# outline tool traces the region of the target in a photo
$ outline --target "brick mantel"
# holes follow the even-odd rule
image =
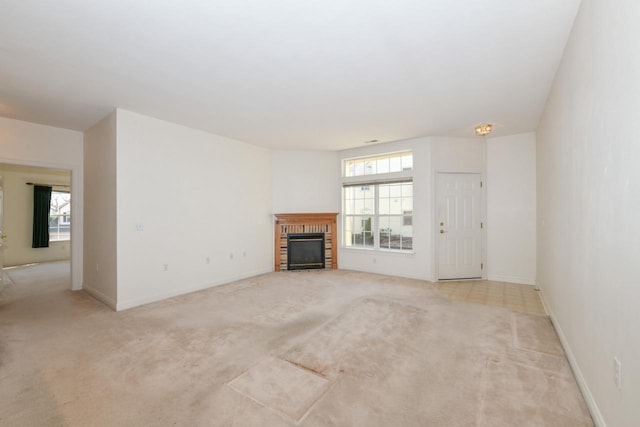
[[[337,269],[337,248],[338,244],[337,221],[337,213],[279,213],[275,215],[275,271],[287,270],[287,235],[290,233],[324,233],[325,239],[325,256],[326,268]]]

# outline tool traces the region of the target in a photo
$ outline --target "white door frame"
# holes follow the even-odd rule
[[[481,235],[481,261],[483,265],[481,280],[487,280],[487,245],[486,198],[487,187],[485,174],[481,171],[464,171],[442,170],[437,170],[434,174],[433,184],[432,219],[433,241],[432,239],[433,255],[432,259],[433,265],[433,282],[439,281],[439,228],[438,211],[439,189],[438,191],[439,177],[442,174],[479,174],[482,184],[482,190],[480,196],[480,212],[483,224]],[[467,279],[470,280],[480,280],[478,279]]]
[[[71,239],[70,243],[71,259],[71,290],[81,290],[83,282],[83,207],[84,203],[83,196],[83,166],[74,164],[50,162],[44,162],[11,158],[0,158],[0,163],[7,164],[30,167],[40,167],[44,168],[69,170],[71,173],[71,185],[70,189],[72,197],[71,212]]]

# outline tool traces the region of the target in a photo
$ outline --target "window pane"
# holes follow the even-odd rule
[[[374,186],[370,185],[366,186],[356,187],[354,187],[354,193],[356,198],[362,199],[369,198],[373,198],[374,196]]]
[[[402,156],[401,160],[402,166],[402,170],[412,170],[413,168],[413,158],[412,154],[406,154]]]
[[[379,201],[379,214],[382,215],[386,215],[390,213],[390,199],[388,198],[380,198]]]
[[[405,197],[403,198],[402,199],[402,213],[412,212],[413,210],[413,198],[411,197]]]
[[[352,221],[353,226],[352,230],[353,230],[351,241],[353,246],[368,247],[373,247],[373,237],[371,228],[372,224],[372,216],[354,216]]]
[[[351,187],[353,188],[354,198],[357,199],[364,199],[367,191],[368,187]]]
[[[52,191],[51,196],[49,220],[49,227],[50,241],[70,240],[71,216],[71,207],[70,192],[64,192]]]
[[[400,198],[394,198],[390,199],[390,206],[389,213],[392,214],[402,214],[402,199]]]
[[[375,201],[373,198],[365,200],[364,209],[361,213],[364,214],[374,214],[375,212],[375,206],[374,208]]]
[[[378,174],[385,173],[389,173],[389,161],[388,157],[383,159],[379,159],[376,161],[377,167],[377,172]]]
[[[381,216],[379,219],[379,238],[380,248],[384,248],[388,249],[390,240],[390,231],[389,216]]]
[[[412,243],[413,229],[411,225],[407,225],[409,226],[403,226],[403,229],[401,243],[402,249],[407,250],[412,250],[413,248]]]
[[[401,159],[400,157],[393,157],[389,159],[390,165],[390,172],[399,172],[402,170]]]
[[[348,176],[353,176],[354,172],[354,162],[352,161],[345,161],[344,164],[344,176],[350,177]]]
[[[352,187],[343,187],[343,196],[344,200],[348,200],[353,197]]]
[[[367,161],[366,160],[364,169],[365,175],[377,174],[376,173],[376,163],[377,162],[369,160],[371,161]]]
[[[393,217],[389,217],[389,249],[401,249],[401,235],[402,231],[400,218],[395,216],[391,216]]]
[[[391,184],[389,185],[390,197],[401,197],[402,195],[402,190],[401,192],[402,184]]]
[[[344,242],[345,246],[349,247],[353,245],[353,222],[354,218],[350,216],[345,216],[344,221]]]
[[[343,207],[344,211],[344,215],[351,215],[355,213],[355,208],[353,200],[345,199],[345,201]]]
[[[413,183],[404,183],[406,184],[402,184],[402,194],[403,198],[405,196],[412,197],[413,195]]]

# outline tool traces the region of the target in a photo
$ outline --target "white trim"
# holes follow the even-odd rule
[[[530,278],[526,278],[517,276],[501,275],[487,274],[487,280],[512,283],[535,286],[537,280]]]
[[[342,187],[373,185],[378,184],[392,183],[413,182],[413,170],[406,171],[381,174],[362,175],[350,177],[342,177]]]
[[[345,161],[359,160],[366,159],[383,157],[387,156],[392,157],[398,154],[414,153],[411,148],[406,148],[408,149],[403,149],[394,151],[386,152],[386,151],[378,153],[364,155],[360,156],[352,157],[341,158],[343,165]]]
[[[561,343],[568,361],[578,384],[580,390],[584,398],[589,411],[596,427],[607,427],[606,423],[594,397],[589,388],[567,339],[561,327],[557,318],[546,301],[543,290],[539,289],[542,302],[545,310],[548,314]]]
[[[45,162],[27,159],[11,158],[0,158],[0,163],[31,167],[39,167],[53,169],[62,169],[71,171],[71,182],[70,191],[75,201],[71,206],[71,215],[73,219],[71,226],[71,290],[79,290],[83,288],[83,206],[84,202],[83,189],[83,164],[74,164],[51,162]]]
[[[116,301],[94,288],[84,285],[83,290],[96,299],[101,302],[105,304],[112,309],[116,311]]]

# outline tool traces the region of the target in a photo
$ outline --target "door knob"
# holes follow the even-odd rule
[[[441,229],[440,231],[440,235],[441,234],[447,233],[447,231]]]

